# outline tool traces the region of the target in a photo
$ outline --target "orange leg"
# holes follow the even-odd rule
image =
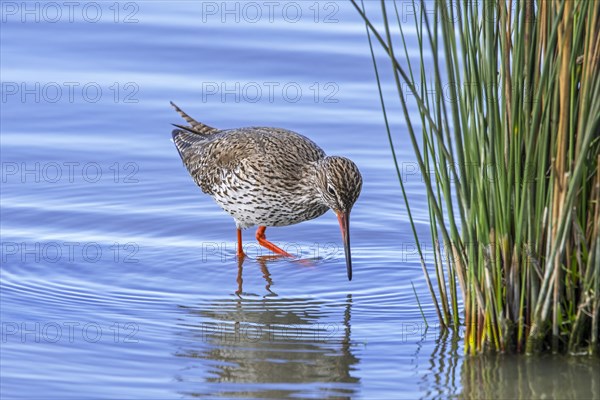
[[[260,225],[256,232],[256,238],[259,244],[277,254],[289,257],[293,257],[292,255],[286,252],[272,243],[266,239],[265,233],[266,227]]]
[[[241,229],[237,229],[237,252],[236,254],[238,258],[242,259],[245,257],[245,253],[243,252],[242,241],[242,231]]]

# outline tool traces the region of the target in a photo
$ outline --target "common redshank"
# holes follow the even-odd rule
[[[290,130],[268,127],[254,127],[220,130],[196,121],[171,102],[176,111],[186,120],[189,126],[175,125],[178,129],[172,131],[173,140],[187,170],[203,192],[212,196],[216,203],[234,218],[237,229],[237,257],[245,257],[242,246],[242,229],[257,226],[256,237],[259,244],[277,254],[292,256],[266,239],[265,233],[266,227],[291,225],[319,217],[330,209],[336,213],[343,238],[348,279],[352,280],[352,267],[350,246],[349,219],[351,210],[360,194],[362,183],[362,178],[358,168],[350,159],[337,156],[326,156],[325,152],[311,140]]]

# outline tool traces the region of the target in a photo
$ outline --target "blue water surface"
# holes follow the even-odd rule
[[[1,63],[2,250],[1,303],[2,336],[0,397],[5,398],[81,399],[86,398],[294,397],[445,398],[460,395],[463,360],[460,339],[440,336],[391,156],[364,25],[350,2],[304,1],[270,2],[148,1],[126,2],[84,2],[80,3],[2,2]],[[311,263],[261,257],[269,254],[254,243],[254,231],[243,232],[249,258],[240,266],[235,257],[235,226],[232,219],[194,185],[170,140],[171,123],[183,122],[168,104],[172,100],[193,116],[214,127],[275,126],[295,130],[313,139],[328,153],[353,158],[364,176],[363,192],[352,213],[353,281],[347,280],[340,234],[334,213],[295,226],[267,229],[268,239]],[[402,115],[391,114],[395,143],[418,232],[424,238],[427,258],[428,213],[423,184],[416,168]],[[416,54],[414,35],[407,24],[409,53]],[[391,79],[383,90],[395,93]],[[423,315],[431,322],[426,330]]]

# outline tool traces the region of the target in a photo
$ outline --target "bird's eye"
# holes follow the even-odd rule
[[[327,189],[328,193],[333,196],[337,195],[336,194],[335,190],[334,190],[333,186],[329,185],[328,184]]]

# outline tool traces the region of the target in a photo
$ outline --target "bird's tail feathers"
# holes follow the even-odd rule
[[[194,130],[194,128],[187,126],[176,124],[171,124],[174,126],[180,129],[193,134],[198,134],[198,131]]]
[[[180,125],[172,124],[180,128],[195,134],[205,135],[209,135],[218,131],[218,129],[212,127],[197,121],[191,117],[181,109],[177,105],[171,101],[170,103],[173,107],[180,115],[191,127],[187,127]]]

